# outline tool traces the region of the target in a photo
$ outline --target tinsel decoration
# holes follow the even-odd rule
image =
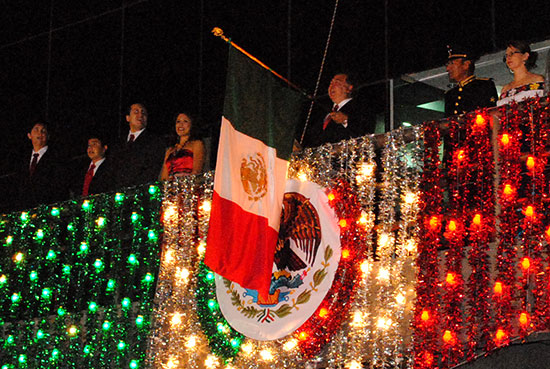
[[[492,292],[495,317],[495,322],[491,333],[496,346],[506,345],[510,343],[510,339],[516,335],[517,324],[513,324],[519,316],[519,310],[515,303],[518,296],[516,280],[518,262],[516,238],[519,233],[520,223],[518,210],[521,179],[521,155],[520,148],[522,140],[522,132],[520,128],[520,118],[518,114],[517,104],[502,107],[502,117],[499,123],[500,129],[496,138],[498,146],[498,171],[499,178],[498,203],[500,210],[498,217],[498,242],[496,260],[496,272]]]
[[[148,353],[149,365],[161,368],[198,368],[203,366],[205,358],[200,349],[208,345],[208,338],[203,334],[196,309],[195,291],[197,283],[198,261],[205,244],[199,240],[198,227],[199,186],[201,178],[197,176],[178,177],[175,181],[165,182],[162,210],[162,217],[164,228],[164,240],[162,248],[159,278],[155,299],[157,303],[153,323],[153,328]]]
[[[449,368],[459,363],[463,359],[464,331],[463,317],[464,291],[464,282],[462,268],[462,262],[464,258],[464,252],[467,220],[464,216],[466,208],[466,202],[464,197],[467,184],[466,179],[466,169],[470,162],[463,146],[464,136],[461,122],[452,119],[449,123],[449,130],[446,150],[448,150],[445,166],[447,170],[448,195],[449,199],[444,232],[444,237],[447,243],[444,278],[442,282],[443,289],[442,294],[442,321],[443,325],[441,363],[441,368]]]
[[[344,180],[338,180],[330,192],[334,196],[329,198],[329,203],[333,208],[340,222],[340,242],[342,254],[333,282],[325,298],[311,317],[300,327],[295,331],[294,335],[298,340],[300,350],[305,358],[309,359],[315,355],[329,342],[331,338],[341,326],[350,306],[348,302],[353,294],[360,271],[357,261],[362,260],[365,250],[366,243],[365,238],[365,231],[359,223],[361,215],[361,208],[354,193],[351,189],[349,183]],[[320,311],[327,311],[326,315]]]
[[[522,264],[522,277],[521,281],[525,289],[523,308],[519,317],[520,332],[522,336],[535,330],[547,329],[549,315],[548,310],[548,294],[549,274],[543,253],[544,231],[544,213],[547,206],[543,200],[548,198],[545,170],[548,162],[546,148],[548,141],[548,124],[547,107],[541,109],[539,98],[525,103],[521,111],[521,115],[523,124],[522,128],[525,133],[524,148],[524,167],[521,208],[523,231],[521,241],[523,251]]]
[[[1,352],[0,357],[2,368],[73,368],[92,367],[115,368],[139,368],[144,362],[158,267],[158,244],[162,237],[162,230],[157,217],[160,204],[160,192],[157,185],[152,185],[50,205],[43,205],[27,211],[3,215],[0,224],[0,239],[3,243],[0,249],[0,289],[2,296],[0,303]]]
[[[486,111],[479,111],[468,115],[465,120],[466,134],[464,145],[465,151],[469,157],[466,171],[467,191],[463,197],[466,207],[464,213],[467,222],[469,251],[467,256],[471,272],[467,283],[466,296],[468,311],[466,318],[467,350],[466,355],[471,360],[478,349],[488,350],[493,347],[493,336],[490,328],[492,319],[489,250],[489,245],[494,236],[494,211],[495,207],[494,188],[494,167],[493,148],[491,142],[491,134],[490,119]]]
[[[437,251],[440,247],[440,236],[442,224],[442,201],[443,191],[440,183],[441,173],[439,154],[439,146],[441,142],[439,126],[436,121],[424,123],[424,161],[422,177],[420,185],[419,232],[417,267],[418,273],[416,291],[416,302],[413,325],[414,333],[413,343],[414,347],[414,367],[422,369],[436,367],[438,361],[437,354],[440,349],[440,321],[438,284],[439,274]]]

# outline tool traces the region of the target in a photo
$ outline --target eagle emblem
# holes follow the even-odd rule
[[[274,260],[277,267],[281,270],[287,268],[291,271],[297,271],[313,265],[322,237],[319,217],[317,212],[310,200],[301,194],[295,192],[291,192],[284,195],[278,242]],[[291,240],[294,243],[303,256],[301,258],[291,247]]]
[[[265,161],[262,155],[258,152],[242,159],[240,169],[241,181],[244,190],[247,194],[250,201],[257,201],[267,194],[267,173]]]

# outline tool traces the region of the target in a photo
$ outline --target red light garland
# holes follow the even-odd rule
[[[347,181],[339,180],[328,195],[335,212],[340,221],[340,237],[342,252],[342,256],[335,275],[333,283],[325,298],[314,314],[299,328],[294,332],[294,336],[299,340],[299,348],[305,358],[310,358],[317,354],[321,349],[333,336],[340,327],[343,321],[348,315],[348,311],[351,304],[344,301],[349,301],[357,285],[355,281],[361,277],[360,268],[355,267],[358,261],[364,259],[366,248],[366,231],[357,221],[361,216],[361,208],[356,195]],[[338,198],[338,202],[331,201]]]
[[[443,192],[440,183],[441,175],[439,155],[440,135],[438,122],[427,122],[424,126],[424,169],[420,186],[421,191],[419,218],[419,238],[417,264],[418,273],[417,296],[413,326],[415,338],[414,345],[415,368],[431,368],[434,363],[434,353],[439,351],[441,336],[439,332],[439,320],[438,307],[439,303],[438,288],[438,270],[437,251],[440,246],[441,216],[441,205]]]

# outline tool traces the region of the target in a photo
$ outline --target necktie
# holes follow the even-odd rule
[[[328,114],[325,119],[323,123],[323,129],[324,131],[332,119],[330,115],[331,114]],[[333,108],[332,110],[333,112],[338,111],[338,105],[336,104]]]
[[[91,182],[94,175],[95,164],[92,163],[89,168],[85,176],[82,192],[82,196],[87,196],[89,191],[89,187]]]
[[[38,153],[34,153],[33,156],[32,161],[30,165],[29,171],[31,178],[34,173],[38,162],[39,153],[38,155]]]
[[[135,139],[135,136],[132,134],[130,134],[128,141],[129,143],[133,143]]]

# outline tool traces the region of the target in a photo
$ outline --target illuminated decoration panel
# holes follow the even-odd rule
[[[0,368],[139,368],[144,363],[159,262],[158,257],[162,228],[158,217],[162,193],[156,185],[147,185],[119,193],[103,194],[81,200],[69,201],[2,216],[0,223]]]

